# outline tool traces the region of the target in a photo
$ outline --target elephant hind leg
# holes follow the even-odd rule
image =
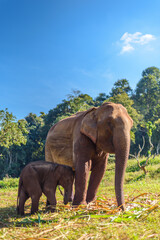
[[[39,202],[39,198],[40,200],[41,195],[35,195],[31,197],[32,200],[31,213],[32,214],[36,213],[38,210]]]
[[[53,162],[53,160],[51,150],[49,146],[48,142],[46,142],[45,149],[45,161],[52,162]]]
[[[21,216],[24,215],[24,207],[26,200],[30,197],[22,190],[21,190],[19,198],[19,204],[17,208],[17,213],[21,215]]]
[[[89,182],[87,194],[87,198],[86,199],[87,203],[88,203],[94,200],[96,196],[97,191],[100,183],[104,175],[106,169],[107,163],[108,158],[109,154],[108,155],[97,159],[94,159],[93,164],[93,168],[92,168]]]

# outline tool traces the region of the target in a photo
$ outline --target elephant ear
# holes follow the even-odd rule
[[[93,109],[88,110],[85,115],[82,121],[81,126],[80,132],[88,137],[95,143],[96,143],[97,137],[97,123],[95,113],[96,108],[91,108]]]

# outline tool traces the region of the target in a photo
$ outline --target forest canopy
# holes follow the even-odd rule
[[[47,114],[41,112],[39,116],[33,113],[29,113],[24,119],[17,121],[16,117],[6,109],[0,110],[0,179],[7,175],[14,177],[18,177],[22,168],[29,162],[44,159],[44,149],[46,136],[51,126],[60,120],[69,116],[79,111],[83,111],[93,107],[98,107],[104,102],[112,102],[119,103],[126,107],[127,111],[134,121],[134,125],[131,132],[131,154],[136,155],[141,144],[142,146],[143,136],[145,139],[145,146],[142,152],[143,155],[147,156],[150,146],[149,139],[148,137],[150,132],[154,147],[151,154],[159,154],[160,144],[160,69],[156,67],[149,67],[142,72],[142,76],[137,85],[135,91],[131,88],[127,79],[118,79],[114,84],[108,96],[105,92],[100,94],[94,99],[90,96],[77,90],[73,90],[63,101],[54,108],[49,110]]]

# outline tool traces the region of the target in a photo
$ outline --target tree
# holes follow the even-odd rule
[[[142,72],[142,77],[140,81],[138,83],[135,91],[135,95],[133,95],[133,98],[135,102],[135,106],[137,110],[141,112],[142,116],[143,114],[144,116],[145,121],[152,121],[152,122],[158,119],[159,118],[160,106],[160,71],[158,68],[152,67],[150,68],[148,68]]]
[[[86,110],[92,106],[93,106],[93,101],[92,97],[91,97],[87,94],[82,94],[80,91],[76,90],[72,90],[73,92],[73,94],[68,95],[67,101],[68,99],[69,114],[73,114],[79,111],[83,111]]]
[[[109,96],[104,93],[99,93],[99,94],[95,99],[94,104],[95,106],[99,106],[102,105],[105,100],[109,98]]]
[[[44,128],[45,135],[46,135],[51,126],[60,120],[73,114],[79,111],[84,111],[92,107],[94,103],[93,99],[87,94],[83,94],[79,91],[77,90],[73,90],[72,93],[67,96],[67,100],[63,99],[62,103],[58,104],[55,109],[50,110],[48,114],[44,117],[44,122],[45,124],[43,130]]]
[[[153,132],[153,138],[152,136],[153,140],[153,145],[155,146],[155,150],[154,148],[156,154],[158,155],[159,154],[160,146],[160,117],[158,120],[154,122],[155,129],[154,127]]]
[[[142,77],[146,77],[150,75],[152,75],[156,78],[157,82],[160,82],[160,70],[158,68],[154,67],[150,67],[146,69],[142,72]]]
[[[43,113],[39,116],[35,115],[37,114],[30,113],[27,117],[25,117],[27,123],[27,127],[28,133],[26,146],[24,146],[25,151],[26,153],[26,157],[25,164],[32,161],[45,159],[44,158],[44,146],[45,138],[43,138],[43,132],[44,122],[43,117],[44,119],[44,115]]]
[[[7,153],[7,157],[5,159],[3,156],[3,160],[9,160],[7,163],[9,170],[11,167],[11,165],[14,160],[13,157],[13,146],[18,146],[25,145],[27,141],[27,136],[28,132],[26,128],[26,121],[23,119],[16,122],[16,118],[13,114],[8,112],[8,109],[6,109],[0,111],[0,142],[1,150],[4,154],[5,152]],[[1,156],[3,155],[2,153]]]
[[[127,79],[122,79],[120,80],[119,80],[114,83],[114,87],[112,89],[110,93],[110,97],[114,97],[112,96],[120,94],[125,93],[129,95],[132,93],[132,90],[130,86],[129,87],[129,83]]]
[[[152,154],[152,149],[153,151],[154,146],[152,142],[152,141],[151,137],[152,139],[153,130],[155,129],[155,125],[153,124],[151,124],[153,123],[149,121],[149,123],[148,121],[145,125],[146,131],[148,137],[149,145],[149,149],[147,153],[148,156],[147,157],[145,161],[146,162],[140,163],[139,159],[140,155],[143,150],[145,146],[145,138],[146,137],[142,136],[143,142],[142,148],[139,143],[139,150],[138,154],[134,155],[130,154],[131,156],[136,158],[137,160],[137,161],[139,168],[143,170],[145,175],[146,173],[147,175],[147,172],[146,167],[150,158]]]

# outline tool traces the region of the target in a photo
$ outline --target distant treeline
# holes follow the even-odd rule
[[[18,177],[22,168],[29,162],[44,159],[44,149],[46,136],[51,126],[60,120],[77,112],[86,110],[92,107],[98,107],[105,101],[120,103],[125,106],[128,112],[134,121],[134,125],[131,132],[131,154],[135,155],[139,150],[139,145],[142,146],[144,136],[145,142],[145,146],[141,154],[147,156],[149,153],[150,146],[149,135],[154,147],[151,154],[159,154],[160,144],[160,69],[155,67],[149,67],[142,72],[142,76],[137,85],[135,90],[131,89],[128,79],[120,79],[115,82],[109,94],[101,93],[94,99],[90,96],[79,91],[75,90],[70,94],[62,102],[45,114],[42,111],[38,117],[35,113],[30,113],[23,119],[17,121],[15,116],[6,109],[4,110],[0,110],[0,179],[7,175],[14,177]]]

